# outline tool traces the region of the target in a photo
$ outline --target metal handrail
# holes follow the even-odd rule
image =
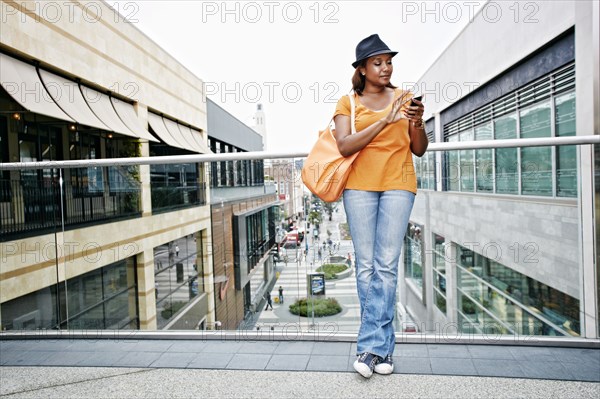
[[[307,158],[308,152],[282,152],[254,151],[252,152],[245,152],[218,154],[202,154],[166,156],[98,159],[31,162],[20,162],[0,163],[0,171],[6,170],[78,168],[84,167],[103,166],[174,164],[241,160],[299,158]],[[489,140],[457,142],[430,143],[427,151],[443,151],[477,149],[489,149],[527,147],[600,144],[600,135],[583,135],[579,136],[497,140]]]

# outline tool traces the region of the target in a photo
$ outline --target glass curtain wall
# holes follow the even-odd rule
[[[444,177],[447,182],[445,189],[449,191],[473,192],[551,197],[566,197],[575,198],[577,194],[577,164],[576,147],[572,146],[511,148],[451,151],[447,152]],[[480,140],[492,140],[562,137],[575,136],[575,116],[574,65],[569,65],[556,72],[464,116],[446,125],[444,129],[446,142]]]
[[[580,322],[579,318],[580,306],[579,300],[464,247],[457,244],[458,253],[457,262],[457,291],[459,324],[464,332],[489,334],[493,333],[527,335],[580,336]]]
[[[2,328],[8,330],[62,329],[139,329],[135,257],[126,259],[67,280],[67,283],[56,284],[1,304]]]
[[[154,248],[155,278],[155,287],[157,322],[157,328],[162,329],[169,323],[176,314],[184,308],[196,297],[205,290],[202,282],[203,268],[202,235],[198,232],[194,234],[188,235]]]

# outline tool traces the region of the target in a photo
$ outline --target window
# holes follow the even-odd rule
[[[479,149],[475,151],[476,155],[476,172],[477,192],[493,192],[493,178],[494,180],[493,171],[493,157],[492,159],[493,149]],[[490,122],[475,127],[475,140],[492,140],[492,123]]]
[[[85,168],[77,168],[71,170],[71,185],[73,189],[74,197],[97,196],[101,196],[104,191],[104,181],[103,168],[99,167],[89,167]],[[84,133],[76,132],[70,134],[70,159],[96,159],[100,157],[100,137],[89,135]]]
[[[573,197],[577,197],[577,155],[575,146],[558,146],[556,149],[556,170],[557,192],[557,196]],[[555,110],[556,136],[561,137],[574,136],[576,132],[576,122],[575,117],[576,113],[575,104],[575,92],[571,92],[560,96],[555,99]]]
[[[529,147],[527,148],[521,148],[521,192],[525,195],[531,195],[552,196],[552,147]],[[550,101],[535,105],[520,112],[520,126],[521,138],[530,138],[551,137]]]
[[[518,194],[518,148],[501,148],[494,150],[495,154],[495,172],[496,192],[506,194]],[[494,122],[494,132],[496,140],[509,139],[515,139],[517,136],[517,122],[515,113],[498,118]]]
[[[427,152],[420,158],[415,156],[413,159],[414,160],[417,177],[417,187],[420,189],[427,189],[434,190],[436,189],[435,182],[436,182],[435,175],[435,153],[431,152]]]
[[[11,330],[28,329],[26,330],[63,328],[74,329],[139,329],[137,297],[135,257],[131,257],[70,279],[59,285],[59,295],[57,295],[57,286],[53,285],[1,304],[2,327]]]
[[[459,185],[460,171],[461,171],[459,163],[459,151],[447,151],[447,166],[446,164],[447,171],[446,175],[447,181],[447,190],[452,191],[459,191]],[[458,142],[458,135],[454,135],[448,138],[448,142]]]
[[[8,120],[6,117],[0,116],[0,162],[3,163],[9,162],[8,145]],[[10,181],[10,171],[4,171],[0,173],[0,202],[6,202],[10,201],[12,197],[12,193]],[[4,219],[1,215],[0,219]]]
[[[201,231],[197,233],[183,237],[154,248],[156,309],[157,315],[157,325],[159,329],[164,328],[180,310],[186,307],[198,295],[204,291],[202,276],[203,267],[202,236]],[[192,328],[197,324],[192,323]]]
[[[459,163],[460,171],[460,191],[473,191],[474,187],[474,150],[460,150],[459,153],[460,159]],[[472,141],[474,137],[473,134],[473,130],[470,130],[459,133],[459,137],[461,142],[466,141]]]
[[[220,187],[226,187],[227,185],[227,162],[223,161],[218,162],[219,186]],[[222,143],[221,142],[219,146],[220,148],[218,152],[219,153],[226,153],[226,145]]]
[[[445,190],[488,193],[542,196],[577,197],[577,155],[575,146],[548,146],[544,147],[509,148],[451,151],[446,152],[446,164],[444,170]],[[575,115],[575,66],[572,64],[513,92],[444,126],[445,140],[449,142],[475,140],[496,140],[575,136],[576,120]]]

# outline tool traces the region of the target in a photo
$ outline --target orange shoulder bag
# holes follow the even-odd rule
[[[359,151],[347,157],[342,156],[338,149],[334,133],[335,129],[331,127],[332,118],[325,130],[319,132],[319,137],[308,155],[301,172],[303,182],[310,191],[326,202],[333,202],[338,200],[341,196],[346,185],[352,165],[359,153]],[[355,110],[354,91],[349,96],[351,107],[351,134],[356,134],[355,121]]]

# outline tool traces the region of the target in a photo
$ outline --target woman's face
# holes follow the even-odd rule
[[[382,54],[380,55],[373,56],[367,59],[365,67],[361,67],[361,74],[364,74],[366,80],[373,84],[385,86],[390,83],[391,78],[393,71],[392,58],[391,54]]]

